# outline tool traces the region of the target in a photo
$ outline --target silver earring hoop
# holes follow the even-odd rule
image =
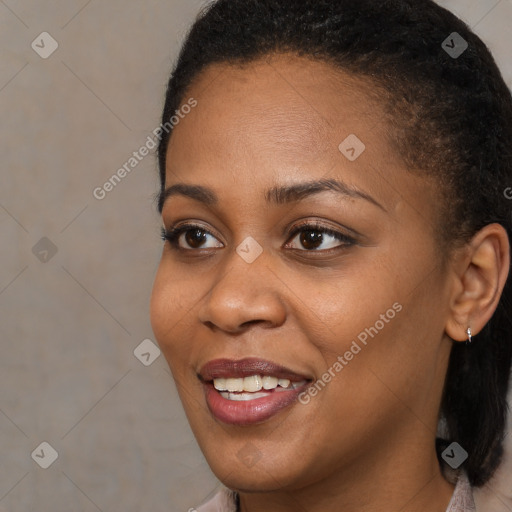
[[[468,327],[466,332],[467,332],[468,339],[466,343],[467,344],[472,342],[472,336],[471,329],[472,328]]]

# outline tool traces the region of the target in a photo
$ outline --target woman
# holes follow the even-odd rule
[[[151,307],[152,327],[173,373],[188,420],[209,465],[225,487],[200,511],[399,511],[474,511],[472,488],[486,484],[500,462],[506,414],[506,394],[511,363],[510,254],[511,215],[504,191],[512,182],[512,98],[486,46],[459,19],[429,0],[358,1],[338,0],[218,0],[201,14],[186,40],[168,86],[159,149],[164,250],[154,285]]]

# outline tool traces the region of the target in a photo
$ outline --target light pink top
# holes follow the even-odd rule
[[[475,503],[474,504],[472,489],[465,473],[461,472],[458,477],[455,489],[446,512],[476,512]],[[196,509],[199,512],[237,512],[235,502],[234,493],[225,487],[222,487],[211,500]]]

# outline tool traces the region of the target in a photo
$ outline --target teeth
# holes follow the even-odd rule
[[[224,398],[235,401],[247,401],[268,396],[268,393],[264,392],[248,393],[238,393],[220,392],[221,396]]]
[[[263,380],[263,388],[266,390],[273,389],[277,387],[278,383],[278,378],[270,376],[264,376],[262,380]]]
[[[250,393],[252,398],[256,398],[256,395],[267,396],[267,393],[257,393],[263,390],[273,390],[277,388],[290,389],[296,389],[304,384],[306,381],[292,382],[288,379],[278,379],[278,377],[254,375],[243,378],[220,378],[214,379],[213,383],[216,390],[223,392],[230,392],[224,394],[228,395],[232,393],[241,393],[245,392]],[[244,400],[248,398],[235,398],[234,399]]]
[[[215,388],[219,391],[225,391],[227,390],[226,383],[226,379],[224,378],[219,378],[214,380],[214,384]]]
[[[227,378],[225,381],[226,390],[232,392],[239,392],[243,391],[243,387],[244,379],[240,378]],[[215,382],[214,380],[214,384],[215,386]]]
[[[256,392],[261,390],[263,386],[262,381],[262,377],[258,376],[260,375],[254,375],[256,376],[251,376],[243,378],[243,391],[252,392]]]

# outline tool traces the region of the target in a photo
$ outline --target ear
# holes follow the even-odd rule
[[[446,334],[455,341],[466,341],[468,338],[466,330],[470,326],[472,336],[480,332],[493,315],[497,307],[508,276],[510,265],[510,245],[507,233],[503,226],[495,223],[487,225],[478,232],[460,254],[456,261],[453,269],[454,285],[451,292],[450,301],[450,313],[445,328]]]

